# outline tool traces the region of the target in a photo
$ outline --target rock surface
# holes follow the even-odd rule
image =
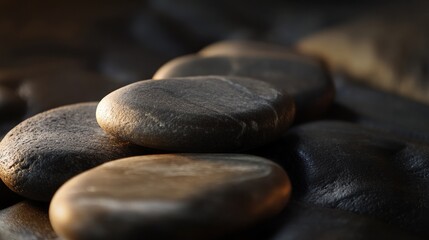
[[[425,238],[429,237],[429,230],[425,227],[429,222],[429,187],[429,145],[418,142],[408,141],[404,138],[360,126],[355,124],[343,122],[325,121],[303,125],[290,130],[276,146],[270,149],[265,149],[265,154],[261,154],[282,164],[290,176],[294,190],[294,198],[299,201],[318,206],[343,210],[374,218],[403,230]]]
[[[73,239],[151,239],[210,239],[230,231],[237,230],[278,213],[286,205],[291,189],[287,174],[277,165],[260,157],[237,154],[166,154],[131,157],[107,163],[75,177],[62,186],[55,195],[50,207],[50,216],[54,229],[63,237]]]
[[[244,55],[204,57],[193,55],[178,58],[169,62],[159,69],[154,76],[154,79],[195,76],[212,75],[219,75],[245,77],[263,81],[273,85],[275,87],[290,94],[294,98],[296,105],[296,116],[298,120],[307,120],[320,117],[329,107],[334,97],[334,86],[330,78],[327,73],[317,61],[301,56],[287,52],[283,55],[279,54],[282,52],[276,52],[279,56],[267,53],[258,55],[250,54],[253,50],[249,50],[248,56]],[[265,47],[260,50],[252,49],[256,51],[266,52]]]
[[[166,79],[159,81],[143,81],[128,85],[111,93],[101,100],[97,108],[97,121],[105,131],[119,138],[147,147],[158,149],[178,151],[207,152],[238,151],[263,145],[273,140],[286,130],[292,122],[294,115],[294,104],[292,99],[286,94],[263,82],[246,78],[213,76],[197,77]]]
[[[6,185],[19,194],[31,199],[49,201],[53,194],[61,184],[78,173],[108,161],[123,157],[141,154],[142,150],[134,145],[120,141],[105,133],[98,125],[95,118],[96,102],[65,106],[41,113],[21,123],[9,132],[0,143],[0,174]]]
[[[45,204],[37,203],[29,201],[23,201],[8,208],[0,211],[0,239],[8,239],[19,240],[23,239],[40,240],[57,240],[59,239],[53,229],[49,221],[48,208]]]

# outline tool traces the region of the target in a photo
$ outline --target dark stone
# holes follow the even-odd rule
[[[55,195],[50,206],[50,217],[54,228],[58,234],[67,239],[139,239],[143,238],[148,239],[208,239],[249,226],[261,220],[279,213],[288,201],[291,189],[287,175],[278,165],[257,156],[235,154],[166,154],[133,157],[110,162],[88,171],[72,179],[62,186]]]
[[[96,103],[84,103],[57,108],[37,115],[21,123],[9,132],[0,143],[0,169],[1,177],[7,186],[22,196],[37,200],[49,201],[57,188],[67,180],[77,174],[105,162],[119,158],[142,153],[141,149],[128,143],[119,141],[104,132],[98,125],[95,118]]]
[[[0,209],[2,209],[16,203],[21,200],[21,197],[12,191],[0,180]],[[0,239],[2,239],[1,237]]]
[[[280,92],[267,83],[251,79],[234,77],[211,76],[196,77],[141,81],[124,87],[113,92],[102,99],[97,108],[97,121],[105,131],[119,138],[141,145],[157,149],[179,151],[202,152],[219,152],[244,150],[263,145],[275,139],[285,131],[292,122],[294,115],[294,104],[292,99],[284,93]]]
[[[334,86],[331,79],[322,67],[317,61],[288,52],[287,54],[279,56],[266,54],[256,55],[250,54],[251,50],[248,56],[239,56],[241,55],[227,56],[201,57],[196,55],[181,57],[169,62],[159,69],[153,79],[194,76],[213,75],[220,75],[246,77],[264,81],[271,84],[275,87],[290,94],[295,99],[297,114],[297,121],[304,121],[320,117],[329,107],[334,97]],[[264,47],[259,50],[253,50],[264,52]]]
[[[222,238],[222,240],[257,240],[264,239],[281,240],[285,239],[296,240],[312,240],[316,239],[327,240],[353,240],[376,239],[390,239],[394,240],[411,239],[424,239],[418,237],[371,217],[356,214],[346,211],[319,207],[302,203],[292,200],[288,205],[284,211],[275,217],[246,231],[234,235],[228,238]]]
[[[48,210],[48,206],[44,204],[27,201],[23,201],[8,208],[0,211],[0,239],[18,239],[45,240],[57,240],[58,238],[51,225],[49,219]]]
[[[404,137],[429,143],[429,126],[428,122],[429,116],[429,106],[389,93],[380,91],[375,89],[356,84],[349,80],[344,80],[338,77],[336,80],[336,91],[337,93],[335,101],[329,112],[329,118],[338,119],[355,122],[363,125],[402,135]]]
[[[429,237],[429,231],[427,227],[429,223],[429,145],[418,142],[408,141],[401,137],[367,128],[352,123],[328,122],[317,122],[300,126],[289,131],[284,138],[270,149],[265,149],[262,155],[276,160],[283,165],[290,176],[294,191],[294,198],[301,201],[323,207],[339,209],[375,218],[404,230],[425,238]]]

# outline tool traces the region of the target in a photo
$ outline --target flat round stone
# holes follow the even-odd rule
[[[177,151],[206,152],[238,151],[263,145],[273,140],[282,134],[292,122],[294,114],[294,104],[292,99],[287,95],[264,82],[246,78],[215,76],[196,77],[168,79],[160,81],[150,80],[134,83],[114,91],[101,100],[97,108],[97,121],[105,131],[115,136],[128,141],[151,148]]]
[[[1,177],[7,186],[19,194],[31,199],[48,201],[59,186],[74,175],[107,161],[143,153],[140,147],[120,141],[105,133],[98,125],[95,118],[95,114],[97,103],[88,103],[71,105],[58,108],[39,114],[21,123],[9,132],[0,143],[0,171]]]
[[[296,116],[298,120],[307,120],[319,117],[327,110],[334,98],[334,85],[331,79],[319,62],[302,56],[289,54],[282,57],[260,53],[260,55],[253,54],[249,55],[217,56],[203,57],[196,55],[191,55],[177,58],[167,63],[157,71],[153,79],[158,79],[193,76],[218,75],[246,77],[263,81],[273,85],[275,87],[290,94],[294,98],[296,105]]]
[[[256,156],[237,154],[165,154],[132,157],[110,162],[76,176],[61,187],[55,195],[50,206],[50,218],[56,233],[67,239],[208,239],[228,232],[243,228],[280,212],[287,202],[291,191],[289,179],[281,167],[270,161]]]

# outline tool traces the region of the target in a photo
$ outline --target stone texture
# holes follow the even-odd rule
[[[210,239],[228,232],[242,228],[280,212],[287,202],[291,189],[287,175],[278,165],[257,156],[234,154],[166,154],[133,157],[110,162],[88,171],[70,180],[55,194],[50,207],[50,217],[54,228],[59,235],[69,239],[204,239]]]
[[[179,151],[208,152],[237,151],[263,145],[273,140],[286,130],[293,120],[294,112],[293,100],[287,95],[263,82],[245,78],[214,76],[179,78],[159,81],[152,80],[139,82],[126,86],[111,93],[101,100],[97,108],[97,121],[105,131],[119,138],[141,145],[157,149]]]
[[[239,54],[231,56],[225,56],[203,57],[194,55],[177,58],[169,62],[159,69],[154,76],[154,79],[194,76],[213,75],[220,75],[246,77],[264,81],[271,84],[275,87],[290,94],[295,99],[297,114],[297,120],[307,120],[320,117],[328,108],[334,97],[334,86],[330,78],[327,73],[318,62],[311,59],[288,52],[280,57],[269,53],[263,54],[263,52],[272,52],[265,49],[270,47],[268,44],[266,48],[261,47],[261,49],[253,48],[254,52],[262,52],[259,54],[251,54],[252,50],[248,52],[248,56],[244,56]],[[211,49],[217,49],[215,44]],[[212,52],[209,47],[207,51]],[[277,54],[282,53],[278,50]]]
[[[429,221],[429,184],[429,145],[418,142],[408,141],[401,137],[350,123],[330,121],[313,123],[300,126],[289,131],[282,140],[270,149],[265,149],[262,155],[280,162],[290,175],[294,190],[294,198],[300,201],[318,206],[343,210],[374,218],[384,222],[390,225],[424,238],[429,237],[429,232],[427,228]]]
[[[23,201],[8,208],[0,211],[0,239],[10,239],[19,240],[23,239],[40,240],[50,240],[59,239],[50,224],[48,212],[48,206],[44,204],[27,201]]]
[[[360,81],[383,90],[396,93],[429,104],[429,83],[428,79],[429,31],[427,27],[429,20],[429,15],[427,11],[429,4],[424,1],[412,1],[412,2],[381,11],[374,11],[355,20],[311,35],[299,42],[296,46],[304,53],[323,58],[333,70],[345,72]]]
[[[21,123],[9,132],[0,143],[0,174],[6,185],[19,194],[31,199],[48,201],[60,185],[73,176],[88,169],[110,160],[142,153],[140,148],[128,143],[122,142],[107,134],[98,126],[95,117],[97,103],[84,103],[60,107],[37,115]]]
[[[350,80],[341,78],[336,78],[336,91],[337,93],[335,101],[328,114],[329,118],[343,120],[353,122],[370,127],[402,135],[403,137],[429,143],[429,126],[428,122],[429,116],[429,106],[392,94],[354,83]]]

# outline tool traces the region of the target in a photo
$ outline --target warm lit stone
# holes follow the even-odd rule
[[[107,134],[98,126],[95,117],[97,103],[85,103],[61,107],[37,115],[21,123],[9,132],[0,143],[0,174],[5,184],[19,194],[31,199],[48,201],[59,186],[76,174],[110,160],[142,153],[140,148],[128,143],[122,142]]]
[[[228,232],[243,228],[280,212],[287,202],[291,191],[289,180],[282,168],[272,162],[256,156],[236,154],[166,154],[131,157],[107,163],[79,175],[64,184],[55,195],[50,206],[50,217],[54,228],[59,235],[68,239],[208,239]]]
[[[282,134],[292,122],[294,114],[294,104],[292,99],[287,95],[264,82],[246,78],[215,76],[206,76],[204,77],[196,77],[169,79],[159,81],[151,80],[134,83],[117,90],[111,93],[101,100],[97,108],[97,121],[105,131],[119,138],[144,146],[159,149],[180,151],[207,152],[238,151],[263,145],[273,140]]]
[[[293,54],[289,52],[289,55],[285,55],[281,57],[267,53],[242,55],[238,54],[230,56],[217,55],[204,57],[196,55],[191,55],[177,58],[167,63],[157,71],[153,79],[161,79],[179,77],[215,75],[246,77],[263,81],[273,85],[275,87],[290,94],[294,98],[296,105],[297,119],[304,121],[319,117],[325,112],[330,105],[334,97],[334,86],[331,79],[319,62],[299,55]]]

